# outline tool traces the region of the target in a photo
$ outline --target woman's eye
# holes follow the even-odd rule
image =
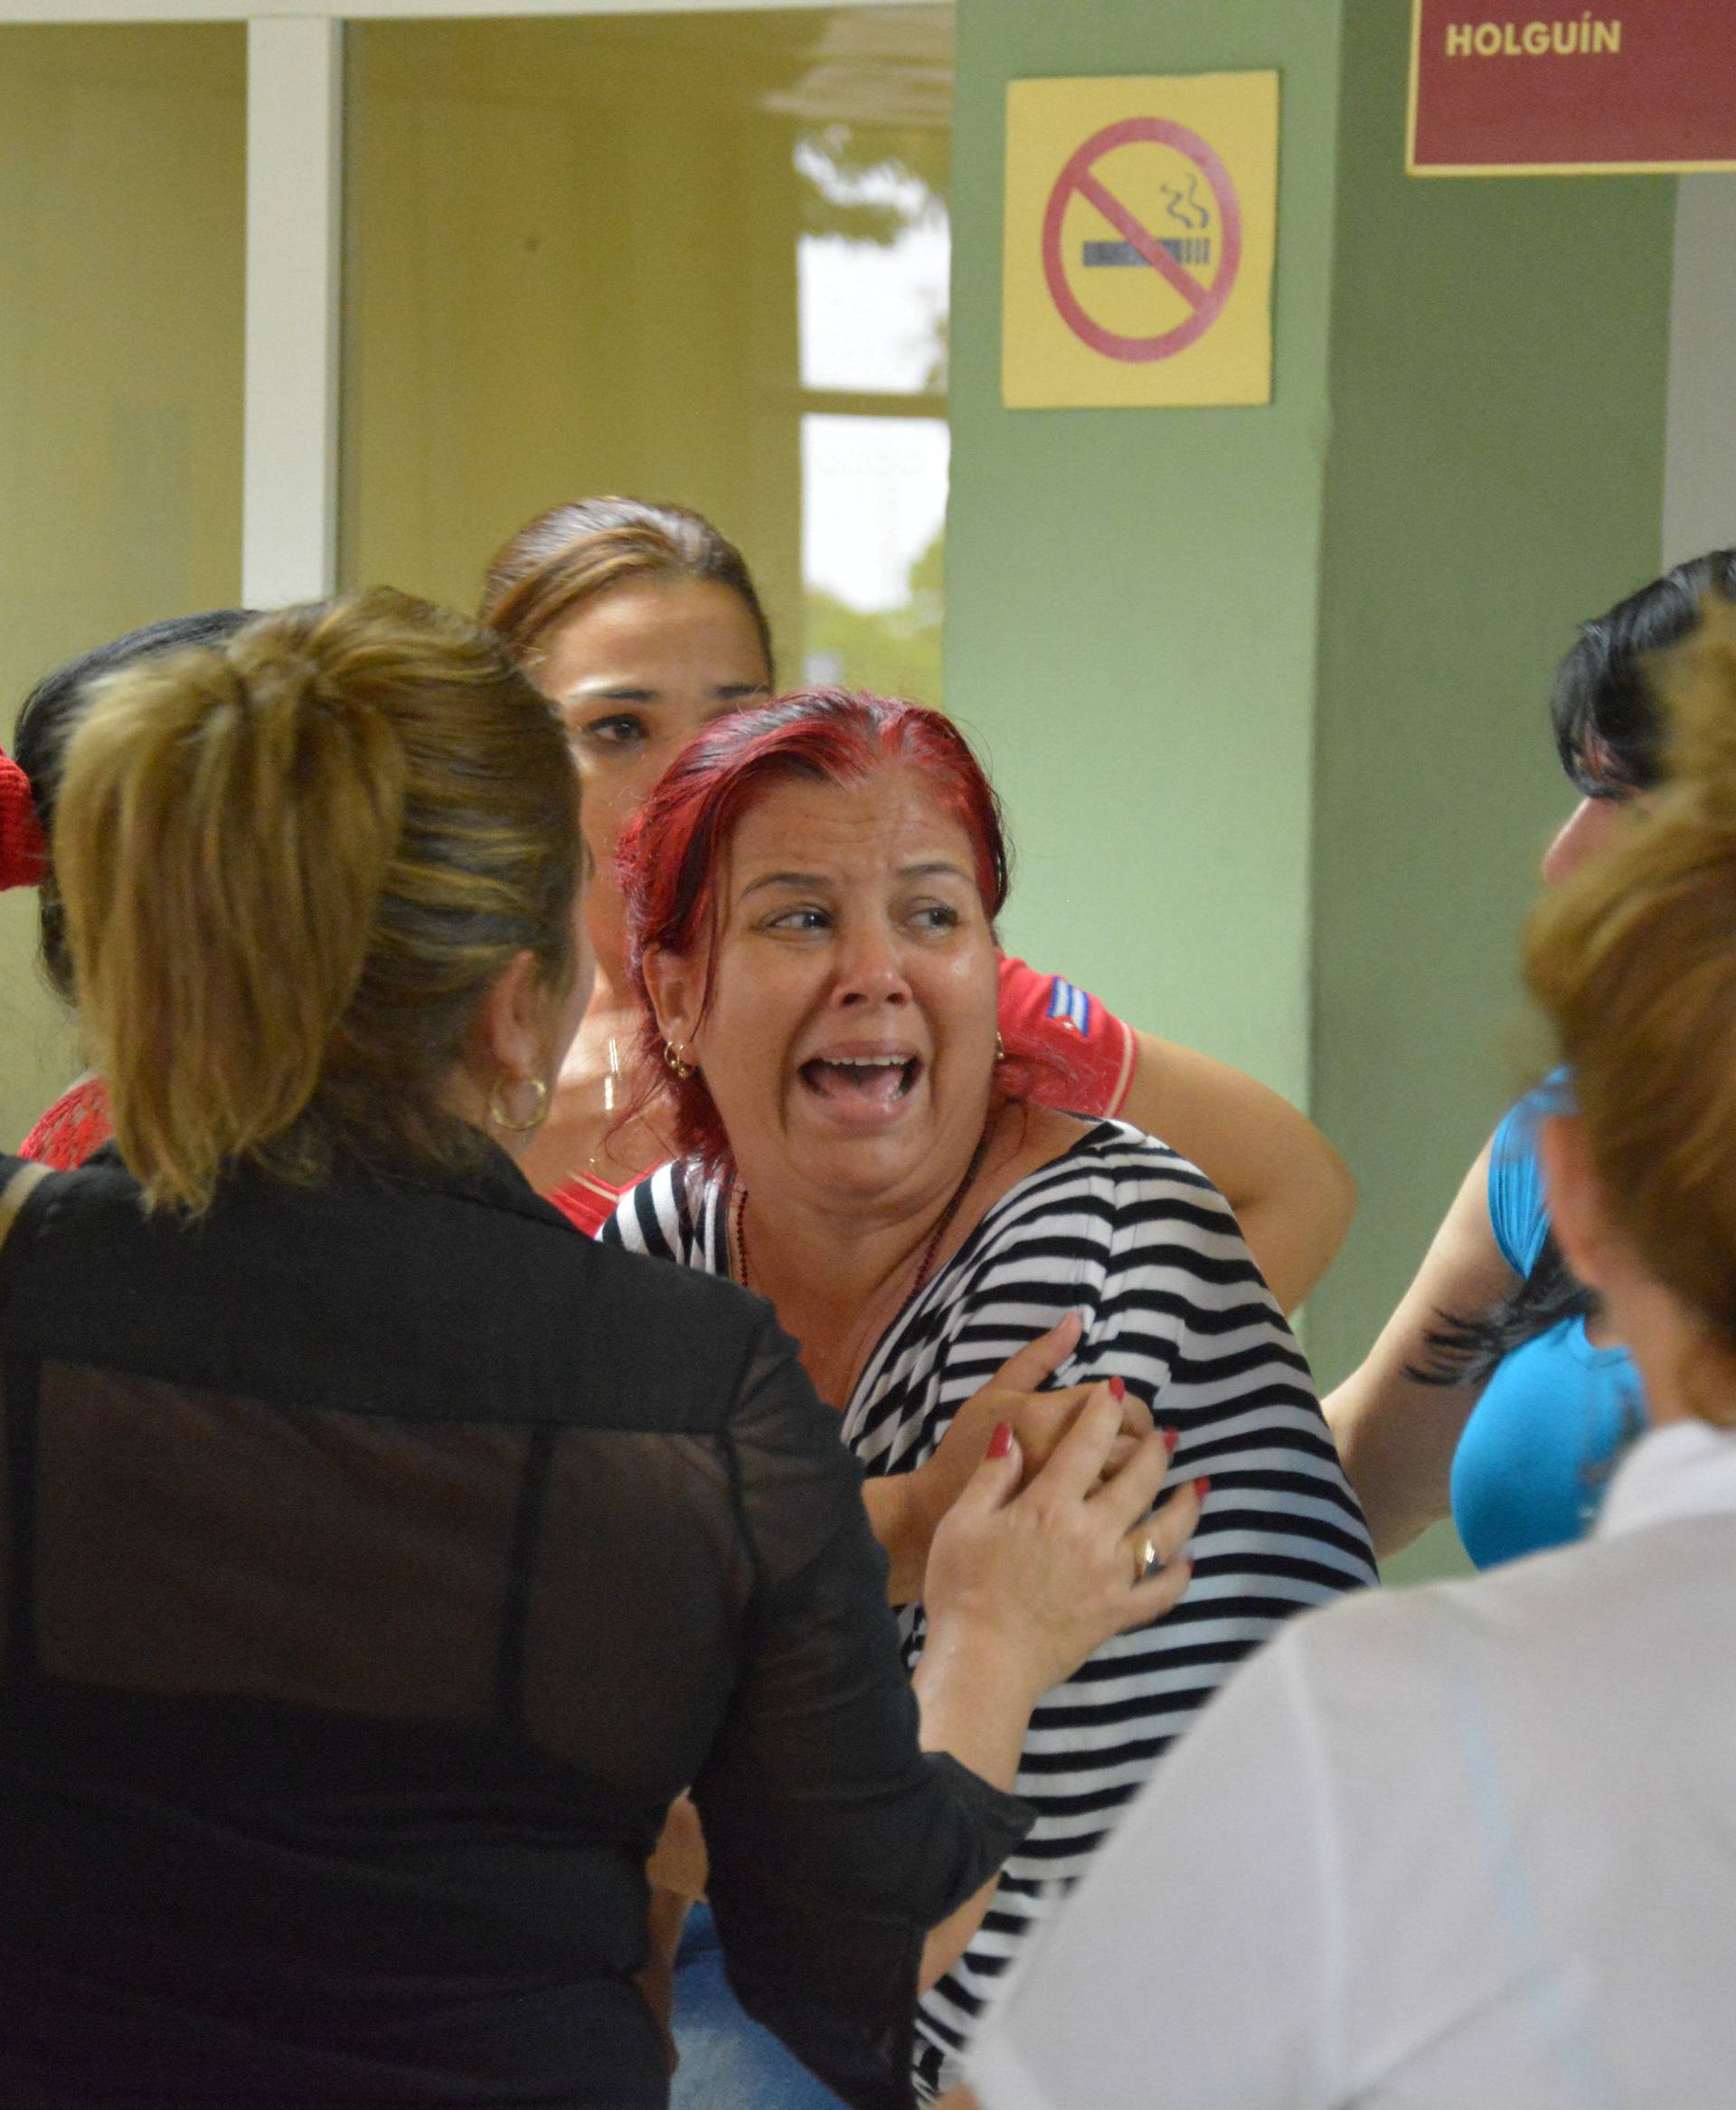
[[[649,736],[649,730],[644,718],[637,713],[623,711],[582,722],[575,729],[579,738],[588,743],[605,748],[623,748],[643,743]]]
[[[820,930],[826,928],[827,920],[824,911],[811,907],[802,907],[785,910],[769,918],[765,928],[774,930],[804,933]]]
[[[962,919],[958,909],[944,903],[929,903],[914,910],[911,920],[919,929],[929,933],[939,933],[958,928]]]

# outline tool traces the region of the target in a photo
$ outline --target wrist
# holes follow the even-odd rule
[[[986,1706],[1025,1719],[1053,1681],[1037,1659],[1029,1625],[994,1606],[964,1605],[937,1610],[929,1606],[929,1626],[915,1679],[926,1714],[930,1695],[943,1705]]]

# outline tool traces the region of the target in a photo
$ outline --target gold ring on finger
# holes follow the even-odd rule
[[[1144,1582],[1161,1563],[1160,1550],[1154,1538],[1146,1536],[1138,1549],[1135,1578],[1135,1587]]]

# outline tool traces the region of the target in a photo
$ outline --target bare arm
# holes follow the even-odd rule
[[[1326,1138],[1282,1096],[1233,1069],[1200,1053],[1142,1032],[1135,1034],[1138,1057],[1122,1116],[1199,1165],[1229,1201],[1257,1262],[1284,1312],[1292,1313],[1323,1276],[1343,1241],[1354,1212],[1357,1190],[1347,1167]]]
[[[1376,1551],[1383,1559],[1399,1551],[1449,1511],[1449,1478],[1453,1455],[1484,1385],[1427,1386],[1406,1374],[1407,1366],[1428,1362],[1428,1333],[1439,1328],[1442,1313],[1467,1319],[1486,1314],[1512,1293],[1520,1280],[1498,1249],[1490,1219],[1487,1193],[1491,1146],[1486,1146],[1471,1168],[1406,1293],[1363,1361],[1323,1403],[1348,1475],[1362,1502]]]

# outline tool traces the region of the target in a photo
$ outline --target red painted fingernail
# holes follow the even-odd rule
[[[1109,1388],[1113,1397],[1119,1402],[1125,1398],[1127,1387],[1124,1381],[1118,1375],[1109,1380]]]
[[[1197,1498],[1203,1502],[1210,1490],[1212,1483],[1209,1477],[1199,1477],[1194,1484]]]
[[[1178,1443],[1179,1431],[1174,1427],[1167,1427],[1162,1431],[1162,1439],[1169,1455],[1173,1457]]]
[[[996,1424],[986,1449],[986,1456],[991,1459],[1004,1458],[1010,1454],[1013,1444],[1013,1432],[1010,1425],[1002,1422]]]

